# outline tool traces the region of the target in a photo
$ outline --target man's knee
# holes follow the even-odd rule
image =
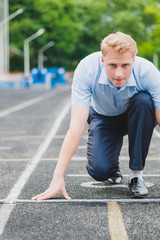
[[[143,133],[143,137],[145,132],[145,134],[147,133],[151,134],[155,125],[155,110],[153,101],[150,94],[146,92],[139,92],[132,97],[128,108],[128,127],[129,137],[137,135],[139,131],[139,134]],[[141,130],[143,129],[147,130],[145,131]]]
[[[136,94],[131,98],[131,99],[130,103],[132,104],[136,104],[140,107],[149,106],[153,106],[153,101],[150,94],[146,92],[140,92]]]
[[[89,174],[89,175],[97,181],[103,181],[107,180],[110,176],[111,175],[111,171],[109,167],[105,166],[106,167],[102,166],[90,166],[88,163],[86,167]]]
[[[150,94],[146,92],[140,92],[136,94],[131,98],[129,105],[128,110],[129,117],[131,113],[131,115],[144,117],[148,116],[148,114],[153,117],[154,117],[155,113],[154,108],[154,104]]]

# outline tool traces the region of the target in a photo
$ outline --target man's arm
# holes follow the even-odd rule
[[[57,164],[54,173],[53,178],[48,189],[45,192],[38,195],[32,198],[34,200],[42,200],[51,198],[60,193],[67,199],[69,200],[70,198],[67,193],[65,188],[64,173],[72,157],[78,146],[84,131],[88,117],[89,113],[89,108],[76,107],[72,107],[71,114],[71,119],[69,128],[62,145]]]
[[[155,112],[156,120],[159,126],[160,126],[160,110],[159,109],[155,110]]]

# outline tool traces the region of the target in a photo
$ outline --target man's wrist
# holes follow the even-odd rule
[[[55,177],[58,178],[64,178],[64,172],[63,171],[59,171],[55,169],[53,176],[55,179]]]

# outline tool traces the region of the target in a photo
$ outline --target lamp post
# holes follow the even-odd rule
[[[0,46],[1,51],[0,58],[0,74],[2,74],[3,76],[4,73],[7,74],[9,73],[9,32],[8,30],[9,26],[8,22],[15,17],[23,12],[23,9],[19,9],[15,12],[9,16],[8,15],[8,0],[4,0],[3,5],[3,9],[4,13],[1,12],[1,15],[3,15],[3,17],[1,17],[0,26]]]
[[[30,75],[30,61],[29,46],[29,42],[30,42],[36,38],[40,36],[44,33],[45,29],[42,28],[37,31],[37,32],[26,39],[25,38],[24,45],[24,76],[27,81]]]
[[[0,28],[3,27],[4,23],[5,24],[12,19],[23,12],[23,9],[18,9],[18,10],[9,16],[7,18],[3,19],[4,20],[0,22]]]
[[[41,48],[39,49],[38,54],[38,68],[43,68],[44,57],[44,53],[43,55],[44,51],[45,51],[49,48],[53,46],[55,44],[53,43],[55,42],[51,41],[49,42]]]

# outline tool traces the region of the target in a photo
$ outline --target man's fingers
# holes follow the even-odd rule
[[[51,193],[47,193],[43,195],[38,197],[37,200],[44,200],[49,199],[55,196]]]
[[[71,200],[71,198],[67,193],[65,189],[62,193],[62,195],[63,195],[65,199],[70,200]]]
[[[30,199],[34,200],[37,200],[37,196],[35,196]]]
[[[50,192],[45,192],[43,193],[42,193],[38,195],[33,197],[32,200],[44,200],[49,199],[55,196],[57,194],[54,194]],[[70,200],[71,200],[71,198],[67,193],[65,189],[62,193],[62,195],[63,195],[65,199]]]
[[[62,194],[65,199],[70,200],[71,200],[71,198],[67,193],[64,185],[53,189],[49,188],[44,192],[40,194],[33,197],[32,196],[32,200],[43,200],[47,199],[52,198],[58,194]]]
[[[43,194],[38,194],[40,195],[37,195],[31,198],[33,200],[38,200],[36,199],[42,195]]]
[[[48,196],[48,194],[52,195],[52,193],[48,191],[46,191],[42,193],[33,197],[32,200],[39,200],[45,196]],[[52,196],[51,195],[51,197],[52,197]]]

